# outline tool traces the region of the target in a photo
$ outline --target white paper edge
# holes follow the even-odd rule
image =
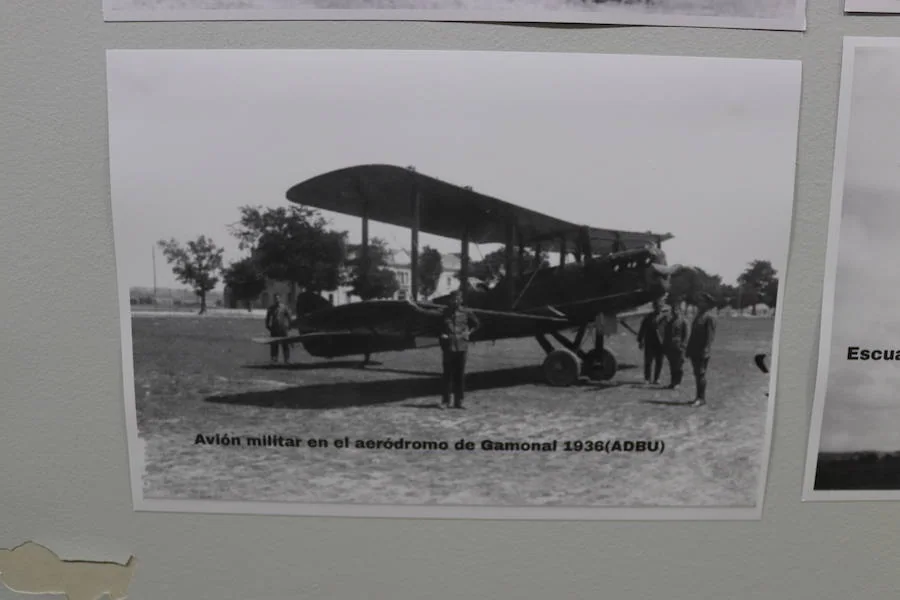
[[[844,13],[900,13],[900,0],[845,0]]]
[[[114,251],[116,270],[121,338],[122,368],[125,416],[125,428],[127,436],[128,457],[132,496],[135,507],[142,494],[142,481],[145,468],[143,443],[138,433],[134,381],[133,345],[131,323],[130,292],[125,278],[124,265],[119,261],[118,253]],[[111,177],[115,171],[114,166],[115,157],[112,148],[112,126],[107,117],[110,185],[110,204],[115,248],[120,246],[121,238],[121,227],[116,226],[117,215],[113,196],[114,192]],[[110,106],[109,65],[108,56],[116,51],[106,50],[107,66],[106,72],[107,82],[107,112]]]
[[[853,73],[856,50],[861,47],[900,47],[900,38],[844,36],[844,41],[838,112],[836,127],[833,180],[827,244],[820,327],[818,366],[810,425],[802,497],[802,501],[885,500],[900,500],[900,490],[815,490],[814,486],[829,373],[836,284],[836,275],[842,219],[842,210],[849,127],[852,110],[851,101],[853,86]]]
[[[598,13],[574,11],[462,10],[402,9],[273,9],[267,10],[235,9],[175,9],[153,10],[126,9],[114,10],[103,7],[104,20],[108,22],[183,21],[357,21],[430,21],[480,23],[550,23],[614,25],[705,27],[792,31],[806,31],[806,0],[796,0],[794,14],[786,17],[772,18],[637,14],[631,11],[611,9]]]
[[[244,514],[259,515],[450,519],[531,520],[638,520],[642,521],[721,520],[761,520],[773,440],[777,369],[787,268],[781,279],[776,305],[770,366],[766,429],[759,469],[757,504],[752,506],[715,507],[546,507],[542,506],[398,505],[202,500],[178,500],[148,499],[143,497],[143,475],[145,471],[144,448],[137,429],[130,296],[122,266],[116,258],[116,268],[120,317],[123,384],[127,439],[133,507],[135,511],[217,514]],[[802,82],[802,62],[798,60],[770,59],[719,58],[718,60],[748,60],[790,64],[797,69],[796,89],[797,129],[792,155],[797,156]],[[121,228],[116,228],[116,209],[111,196],[111,205],[115,245],[119,247]],[[108,74],[108,57],[112,53],[142,51],[131,49],[107,49],[106,53]],[[791,210],[789,223],[793,222],[794,184],[790,189]],[[343,50],[347,52],[398,52],[389,50]],[[114,171],[111,144],[109,154],[110,176]],[[796,181],[796,159],[791,170],[791,183]],[[341,50],[309,50],[309,52],[341,52]],[[410,52],[478,52],[474,51],[417,51]],[[717,57],[678,57],[712,59]],[[113,133],[109,125],[108,136]]]
[[[774,433],[774,421],[776,405],[777,377],[785,290],[789,277],[790,240],[786,252],[785,268],[779,280],[779,286],[776,302],[776,312],[773,332],[771,356],[769,367],[769,383],[766,430],[763,450],[760,467],[758,496],[759,500],[760,518],[765,501],[768,476],[768,469],[771,458]],[[796,179],[796,161],[799,145],[799,131],[800,111],[802,96],[802,61],[791,61],[796,63],[797,75],[796,95],[793,100],[797,111],[797,134],[794,138],[794,142],[791,154],[795,159],[791,171],[791,180],[790,211],[788,225],[788,233],[789,239],[794,217],[794,211]]]

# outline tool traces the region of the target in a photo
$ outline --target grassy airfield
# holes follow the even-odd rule
[[[145,449],[144,493],[146,498],[365,503],[614,506],[746,506],[755,505],[766,421],[768,378],[753,366],[753,354],[771,351],[773,319],[721,317],[710,368],[707,406],[699,409],[678,404],[693,399],[693,378],[688,365],[682,389],[675,392],[643,384],[642,359],[633,336],[623,332],[608,341],[623,367],[613,381],[553,389],[543,384],[539,367],[544,355],[535,341],[528,339],[475,344],[470,352],[466,410],[440,410],[440,353],[435,349],[376,355],[368,368],[360,368],[360,358],[326,360],[313,358],[296,345],[292,365],[269,365],[268,348],[250,343],[249,338],[265,334],[261,320],[229,316],[180,316],[144,314],[132,318],[138,427]],[[606,452],[587,442],[663,442],[663,452]],[[506,449],[510,443],[522,444],[519,451]],[[668,383],[667,365],[660,383]],[[446,441],[447,451],[433,448]]]

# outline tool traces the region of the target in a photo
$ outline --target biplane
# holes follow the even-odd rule
[[[612,378],[619,367],[615,356],[604,344],[604,337],[617,332],[619,323],[633,333],[626,319],[647,313],[636,310],[667,295],[671,276],[681,265],[668,265],[661,246],[672,234],[610,230],[574,224],[417,172],[414,168],[375,164],[349,167],[322,174],[290,187],[286,195],[289,202],[362,218],[361,265],[366,266],[370,220],[407,228],[411,231],[411,293],[408,300],[370,300],[336,306],[316,295],[291,325],[299,332],[285,337],[254,338],[255,343],[300,343],[312,356],[329,358],[397,351],[436,346],[447,296],[420,302],[418,290],[418,237],[421,232],[461,241],[459,282],[465,308],[477,314],[482,326],[472,334],[471,342],[532,337],[547,354],[542,366],[546,381],[553,386],[569,386],[583,376],[604,381]],[[470,244],[503,244],[505,267],[492,287],[470,285]],[[526,249],[533,249],[535,256],[558,254],[558,265],[525,264]],[[594,329],[593,348],[584,348],[588,330]]]

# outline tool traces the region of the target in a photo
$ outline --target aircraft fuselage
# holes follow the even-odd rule
[[[614,253],[600,258],[522,273],[510,287],[505,278],[489,290],[468,290],[465,306],[486,311],[498,311],[496,317],[486,313],[481,328],[472,335],[472,341],[491,340],[539,336],[589,323],[600,313],[615,314],[638,307],[664,295],[668,288],[668,277],[659,274],[652,265],[666,265],[665,254],[657,248],[644,248]],[[294,325],[299,333],[334,332],[342,335],[317,337],[302,341],[305,349],[313,356],[333,357],[376,353],[434,346],[441,327],[440,313],[448,297],[441,297],[429,302],[415,303],[406,301],[376,300],[320,309],[298,317]],[[517,317],[510,313],[555,316],[560,320],[554,323]]]

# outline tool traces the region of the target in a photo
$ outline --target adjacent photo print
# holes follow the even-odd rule
[[[255,50],[123,50],[108,52],[111,190],[122,322],[125,401],[135,507],[140,510],[402,517],[562,519],[757,519],[761,515],[772,429],[780,309],[792,218],[801,72],[799,61],[549,53]]]
[[[325,20],[493,22],[595,24],[706,27],[804,31],[806,27],[806,0],[730,0],[723,2],[712,0],[102,0],[105,21]]]
[[[900,316],[895,305],[900,286],[900,273],[890,265],[900,248],[897,232],[900,221],[900,122],[896,115],[900,100],[900,38],[845,38],[835,150],[834,173],[821,322],[819,359],[804,486],[804,500],[861,500],[900,499]]]
[[[885,14],[900,13],[900,0],[845,0],[845,13],[878,13]]]

